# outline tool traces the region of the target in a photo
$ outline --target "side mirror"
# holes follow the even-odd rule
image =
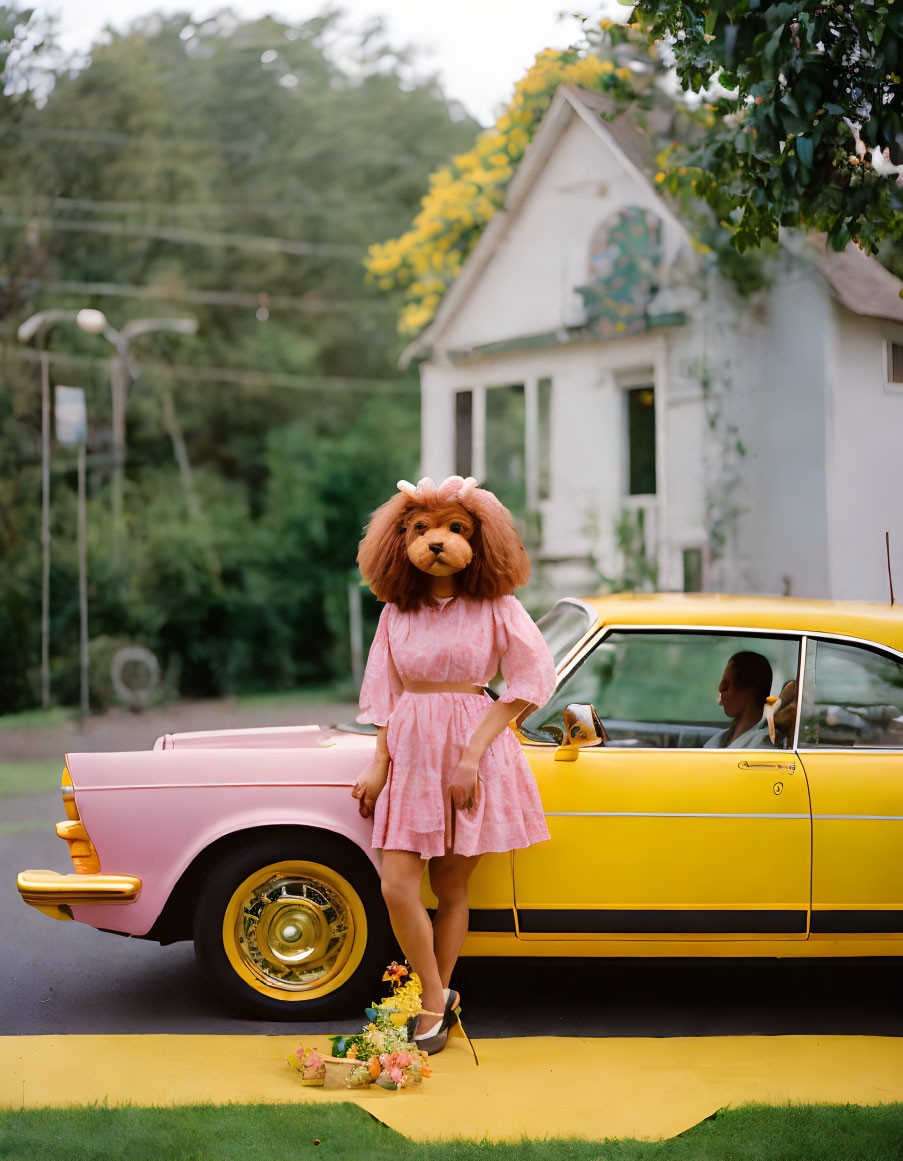
[[[608,740],[608,736],[592,704],[569,704],[563,712],[564,740],[553,756],[556,761],[575,761],[581,747],[604,746]]]

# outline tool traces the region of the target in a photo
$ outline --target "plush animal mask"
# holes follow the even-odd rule
[[[438,485],[427,476],[415,485],[405,480],[398,482],[399,493],[375,511],[359,547],[358,561],[363,577],[379,600],[396,603],[403,611],[413,610],[429,600],[429,576],[458,575],[460,592],[468,596],[491,599],[510,594],[528,581],[531,564],[508,511],[490,491],[478,487],[475,479],[452,476]]]

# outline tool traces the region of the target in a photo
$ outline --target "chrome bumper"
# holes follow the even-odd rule
[[[140,877],[103,874],[64,874],[43,870],[27,870],[19,873],[17,880],[17,888],[25,903],[52,917],[63,920],[73,919],[70,906],[92,904],[124,904],[134,902],[139,896],[142,884]]]

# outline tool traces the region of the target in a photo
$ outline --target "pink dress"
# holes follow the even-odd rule
[[[374,808],[374,848],[414,851],[426,859],[453,851],[463,855],[510,851],[550,838],[536,782],[515,735],[507,727],[485,750],[479,765],[480,788],[475,808],[453,814],[447,789],[465,747],[490,708],[492,699],[481,693],[413,693],[404,691],[402,681],[487,684],[500,668],[507,687],[502,702],[524,700],[543,706],[555,688],[555,669],[552,657],[537,627],[515,596],[505,596],[492,601],[458,597],[405,614],[392,604],[384,606],[369,656],[361,692],[359,721],[388,726],[387,742],[391,759],[389,779]]]

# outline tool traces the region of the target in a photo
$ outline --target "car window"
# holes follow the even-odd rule
[[[560,742],[563,710],[568,703],[593,704],[608,734],[609,745],[668,748],[700,747],[732,725],[718,701],[718,686],[728,661],[735,653],[750,652],[761,654],[769,663],[772,673],[770,696],[777,696],[787,682],[797,677],[799,665],[799,641],[794,638],[743,635],[703,631],[693,632],[620,630],[608,632],[576,670],[567,677],[547,704],[526,718],[521,728],[529,739]],[[775,738],[778,746],[787,745],[792,734],[792,721],[788,732]]]
[[[869,648],[810,638],[807,648],[800,744],[807,747],[903,747],[903,661]]]

